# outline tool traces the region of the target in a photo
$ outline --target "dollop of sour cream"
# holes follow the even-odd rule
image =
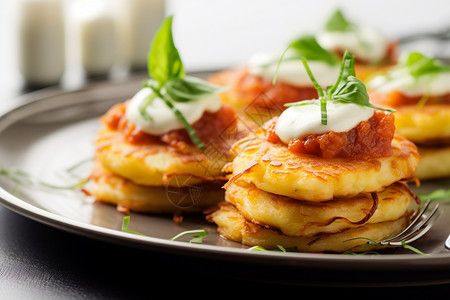
[[[387,53],[388,42],[382,34],[373,28],[365,27],[359,27],[348,31],[328,31],[324,30],[318,33],[316,38],[319,44],[325,49],[332,51],[346,49],[357,57],[372,64],[376,64],[381,62]]]
[[[282,81],[297,86],[313,86],[312,82],[305,69],[300,59],[288,59],[290,55],[288,51],[278,70],[277,80]],[[280,56],[272,53],[262,52],[254,55],[248,60],[248,69],[250,74],[261,77],[271,82],[275,74]],[[308,61],[308,65],[320,85],[324,87],[334,84],[339,73],[340,69],[340,65],[331,65],[325,62],[319,61]]]
[[[342,132],[348,131],[357,126],[362,121],[366,121],[372,117],[375,109],[351,103],[343,103],[331,101],[327,101],[327,125],[321,125],[321,111],[319,100],[316,103],[298,106],[292,106],[282,112],[277,121],[275,128],[275,132],[284,143],[288,144],[290,140],[302,137],[311,134],[321,134],[329,131]]]
[[[380,93],[387,93],[393,91],[399,91],[408,96],[423,96],[421,95],[435,96],[444,95],[450,93],[450,72],[445,72],[423,75],[415,78],[404,70],[397,70],[386,76],[380,75],[373,78],[367,85],[371,89],[373,89]]]
[[[161,135],[170,131],[184,128],[184,125],[179,120],[174,113],[161,98],[156,98],[146,107],[146,111],[151,118],[150,120],[145,119],[140,112],[140,107],[148,98],[152,96],[153,92],[150,88],[142,88],[139,92],[135,94],[127,106],[126,115],[127,119],[136,125],[140,130],[153,135]],[[189,124],[193,124],[200,119],[205,111],[210,112],[217,112],[221,106],[221,102],[217,95],[212,95],[199,100],[188,102],[173,102],[173,104],[182,114]]]

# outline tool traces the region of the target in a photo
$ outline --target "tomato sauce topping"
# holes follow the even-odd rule
[[[255,108],[261,107],[265,109],[280,111],[285,110],[284,104],[297,101],[304,99],[313,99],[318,97],[317,92],[313,86],[297,86],[278,80],[274,85],[271,81],[258,76],[252,75],[246,67],[236,69],[228,70],[219,73],[210,78],[210,81],[218,85],[228,86],[232,87],[224,93],[232,95],[231,99],[242,99],[246,107]]]
[[[272,102],[269,104],[284,111],[283,105],[290,102],[298,101],[304,99],[314,99],[318,97],[317,92],[313,86],[296,86],[279,80],[274,84],[270,81],[266,80],[261,77],[256,76],[246,73],[241,79],[239,89],[243,90],[245,94],[250,93],[254,95],[252,105],[263,107],[268,107],[268,101]]]
[[[321,134],[312,134],[291,140],[288,144],[288,148],[292,153],[314,155],[327,159],[338,158],[365,159],[384,157],[392,155],[391,143],[394,136],[395,127],[393,114],[376,109],[374,114],[369,120],[360,122],[357,126],[350,130],[345,132],[337,132],[331,131]],[[266,140],[272,143],[283,143],[275,133],[276,117],[264,125]]]
[[[381,105],[388,106],[394,108],[398,108],[402,106],[417,105],[422,102],[424,104],[450,104],[450,93],[445,94],[437,96],[409,96],[405,94],[400,91],[392,91],[388,93],[384,94],[378,93],[373,91],[369,93],[373,103]]]
[[[160,136],[152,135],[145,132],[136,127],[134,123],[130,122],[126,117],[125,113],[128,101],[114,105],[100,120],[110,128],[122,132],[125,140],[130,143],[135,144],[167,144],[172,147],[181,150],[189,146],[194,145],[185,129],[179,129],[170,131]],[[227,105],[223,105],[218,111],[213,113],[206,111],[198,121],[191,125],[195,131],[200,140],[206,145],[214,141],[219,139],[221,134],[228,129],[232,130],[237,124],[237,118],[234,110]]]

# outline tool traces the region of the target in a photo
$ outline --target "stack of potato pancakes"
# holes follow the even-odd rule
[[[217,224],[219,233],[225,237],[249,246],[260,246],[267,249],[292,248],[302,252],[324,252],[369,251],[380,247],[375,241],[380,241],[396,235],[405,229],[410,223],[413,203],[420,204],[420,200],[409,188],[406,181],[413,178],[420,158],[417,148],[412,142],[395,133],[395,117],[392,109],[371,105],[364,83],[355,77],[354,65],[355,57],[346,51],[341,64],[341,71],[335,85],[327,87],[326,91],[316,82],[305,58],[302,61],[318,91],[319,98],[293,103],[279,116],[268,121],[254,134],[240,140],[234,144],[233,149],[236,156],[226,169],[232,175],[226,185],[225,200],[217,210],[208,216],[209,220]]]
[[[119,211],[127,212],[132,211],[148,213],[163,213],[196,212],[201,211],[222,200],[224,191],[221,187],[225,182],[222,176],[222,168],[229,160],[227,144],[216,135],[212,136],[207,148],[202,150],[194,145],[179,142],[176,146],[161,141],[178,132],[172,131],[161,137],[156,137],[139,132],[125,116],[128,101],[113,106],[101,119],[103,126],[98,132],[95,144],[96,150],[94,166],[90,176],[92,185],[89,191],[98,201],[115,204]],[[234,127],[230,124],[224,123],[219,131]],[[226,115],[225,111],[230,109],[223,108],[219,113]],[[234,119],[234,113],[230,111],[230,119]]]
[[[119,210],[125,212],[173,213],[178,217],[180,212],[201,211],[223,199],[223,186],[225,178],[221,175],[223,167],[229,160],[229,138],[233,139],[237,123],[235,111],[222,103],[216,94],[222,88],[211,85],[200,78],[186,75],[181,58],[173,40],[172,29],[173,16],[168,16],[164,21],[154,37],[149,54],[148,63],[149,79],[143,81],[141,89],[130,99],[115,105],[101,117],[102,126],[97,134],[95,143],[96,149],[94,166],[90,177],[92,184],[90,193],[99,201],[116,204]]]
[[[373,102],[388,107],[396,108],[396,126],[397,132],[413,142],[417,145],[422,159],[417,167],[416,176],[421,180],[444,178],[450,176],[450,65],[417,52],[411,52],[403,54],[398,64],[394,66],[385,74],[374,77],[368,84]]]
[[[219,209],[208,216],[209,220],[216,223],[220,234],[227,238],[249,246],[261,246],[267,249],[275,249],[279,246],[294,248],[303,252],[344,252],[348,250],[364,251],[373,249],[377,246],[367,244],[367,239],[381,240],[401,232],[411,222],[408,209],[414,200],[414,196],[403,179],[412,177],[419,159],[416,147],[408,141],[396,135],[392,142],[392,156],[367,160],[345,159],[341,158],[329,159],[291,153],[285,145],[269,143],[264,137],[264,132],[260,132],[258,137],[251,136],[236,143],[234,149],[238,154],[229,166],[232,176],[226,186],[225,201]]]

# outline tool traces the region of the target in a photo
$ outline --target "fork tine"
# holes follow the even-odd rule
[[[420,228],[419,228],[414,232],[418,233],[414,235],[412,234],[411,234],[404,238],[406,238],[412,235],[413,235],[412,238],[408,239],[403,243],[408,244],[418,239],[424,235],[424,234],[430,230],[434,223],[434,221],[437,219],[433,219],[433,221],[429,221],[433,218],[434,215],[437,211],[439,207],[439,204],[436,204],[433,210],[427,217],[424,221],[425,221]]]
[[[418,223],[424,213],[427,209],[431,202],[430,200],[427,200],[420,211],[417,212],[415,217],[411,223],[401,232],[393,237],[380,241],[380,243],[383,243],[388,242],[394,240],[398,238],[404,234],[408,231],[414,226]]]
[[[424,219],[417,223],[417,216],[414,220],[410,225],[413,224],[413,226],[409,226],[403,231],[395,237],[390,239],[379,242],[382,245],[396,246],[400,246],[403,244],[407,244],[412,242],[418,239],[424,235],[432,226],[434,222],[430,224],[430,221],[433,217],[437,211],[439,207],[439,203],[436,203],[433,209]],[[419,212],[420,218],[423,214],[423,209]],[[412,236],[413,237],[407,240],[406,239]]]

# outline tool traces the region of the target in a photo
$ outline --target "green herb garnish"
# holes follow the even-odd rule
[[[246,250],[251,251],[267,251],[284,252],[297,252],[297,248],[295,247],[289,248],[285,248],[285,247],[281,245],[277,245],[277,248],[275,249],[271,249],[269,250],[265,248],[262,246],[257,245],[252,247],[251,247]]]
[[[178,238],[187,234],[195,234],[191,240],[188,242],[193,243],[200,244],[203,242],[203,238],[208,235],[208,232],[204,229],[200,229],[196,230],[188,230],[180,233],[170,239],[171,241],[178,239]]]
[[[292,42],[288,47],[288,49],[293,49],[295,53],[299,55],[300,57],[304,57],[308,60],[313,61],[322,61],[327,63],[331,65],[337,65],[339,62],[338,56],[335,54],[325,49],[319,44],[314,36],[310,35],[306,35]]]
[[[198,229],[196,230],[190,230],[184,231],[169,239],[169,240],[173,241],[181,237],[182,236],[189,234],[194,234],[193,238],[188,242],[193,243],[199,244],[203,243],[203,238],[208,235],[207,231],[204,229]],[[129,230],[128,228],[130,220],[130,216],[124,216],[122,226],[122,231],[125,232],[139,235],[143,236],[147,236],[145,235],[140,233],[132,230]]]
[[[436,59],[431,58],[424,55],[418,52],[412,52],[407,54],[405,58],[401,60],[400,68],[405,68],[411,76],[415,77],[419,77],[424,75],[445,72],[450,72],[450,66]]]
[[[223,91],[224,87],[219,87],[209,84],[207,81],[186,76],[182,60],[174,43],[172,33],[172,26],[173,16],[168,16],[155,36],[148,57],[148,71],[149,75],[152,79],[143,82],[143,87],[148,87],[152,89],[154,93],[140,106],[140,112],[145,120],[152,120],[152,116],[148,115],[146,109],[152,102],[157,97],[161,98],[164,102],[174,113],[177,118],[182,122],[194,144],[202,150],[205,146],[198,137],[195,131],[180,111],[176,107],[175,102],[189,102],[196,101],[210,95]]]
[[[87,179],[83,179],[78,182],[74,184],[66,186],[61,186],[48,183],[47,182],[39,181],[39,185],[40,184],[43,186],[53,189],[72,190],[76,190],[74,189],[80,188],[87,184],[90,181]]]
[[[408,244],[403,240],[401,242],[403,248],[406,249],[410,250],[418,254],[422,255],[426,255],[425,253],[414,247]]]
[[[143,236],[147,236],[145,235],[135,231],[131,230],[128,229],[130,218],[130,216],[124,216],[122,226],[122,231],[125,232],[134,234]]]
[[[446,201],[444,200],[450,201],[450,189],[438,189],[430,193],[417,193],[418,197],[422,199],[428,199],[432,201]]]
[[[355,25],[347,20],[343,14],[341,10],[338,9],[330,16],[325,25],[325,29],[328,31],[350,31],[354,29]]]
[[[321,61],[326,63],[330,65],[335,65],[339,63],[338,56],[333,53],[326,50],[319,44],[314,36],[310,35],[304,35],[298,39],[289,44],[289,45],[284,51],[279,59],[273,80],[273,83],[275,83],[280,66],[283,60],[295,60],[300,59],[303,57],[311,61]],[[293,50],[293,54],[291,56],[284,58],[288,50]]]
[[[3,176],[13,182],[18,186],[37,187],[45,187],[53,189],[64,190],[75,190],[82,187],[90,181],[84,178],[73,184],[65,186],[57,185],[41,180],[22,170],[13,168],[7,168],[0,166],[0,177]],[[72,169],[71,168],[66,171],[71,173]]]
[[[401,247],[405,249],[409,250],[421,255],[426,255],[425,253],[414,247],[409,244],[407,244],[405,240],[401,240]],[[377,245],[378,243],[378,242],[366,237],[355,237],[357,238],[353,238],[343,241],[346,242],[359,239],[367,240],[367,244],[372,245]],[[345,253],[343,254],[353,254],[353,252],[349,251]],[[369,252],[366,253],[374,254],[373,253],[373,251]]]
[[[341,64],[340,72],[337,80],[334,86],[328,86],[325,92],[314,77],[307,63],[307,59],[303,56],[301,60],[318,94],[319,98],[311,101],[302,101],[284,104],[287,106],[299,106],[320,103],[321,109],[321,125],[327,125],[327,112],[326,107],[327,101],[332,101],[344,103],[351,103],[359,105],[392,112],[396,110],[376,106],[371,104],[369,101],[369,97],[364,83],[355,76],[354,63],[355,57],[350,52],[346,51],[344,54]]]

